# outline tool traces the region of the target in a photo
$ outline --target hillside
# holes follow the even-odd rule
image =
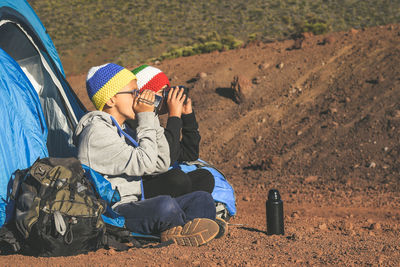
[[[316,36],[306,35],[301,45],[290,40],[270,43],[254,43],[246,48],[163,61],[158,67],[168,74],[173,84],[183,84],[190,87],[202,135],[201,158],[209,160],[223,171],[235,187],[239,212],[232,222],[243,226],[231,226],[231,233],[227,238],[198,249],[183,248],[176,246],[150,250],[134,250],[130,253],[110,254],[106,251],[95,253],[110,265],[116,257],[130,264],[158,265],[162,262],[168,265],[217,266],[262,266],[274,264],[283,265],[399,265],[400,259],[398,240],[400,213],[400,82],[400,24]],[[270,188],[279,188],[285,203],[286,234],[282,237],[265,236],[265,199]],[[85,74],[68,78],[86,106],[92,108],[84,89]],[[245,101],[239,104],[235,100],[232,83],[234,75],[239,75]],[[75,263],[80,258],[95,261],[90,255],[74,258]],[[198,78],[200,72],[206,73],[206,77]]]
[[[330,31],[341,31],[346,30],[400,22],[400,2],[387,0],[366,0],[362,1],[346,0],[276,0],[272,1],[250,0],[245,2],[236,0],[227,1],[207,0],[196,1],[196,5],[189,1],[136,0],[138,1],[112,0],[95,1],[91,0],[28,0],[43,22],[53,40],[60,55],[67,74],[76,74],[85,72],[93,65],[97,65],[110,61],[125,65],[137,64],[151,58],[158,57],[170,49],[212,41],[220,41],[224,38],[235,38],[246,43],[250,40],[259,40],[266,41],[288,39],[302,32],[324,33]]]

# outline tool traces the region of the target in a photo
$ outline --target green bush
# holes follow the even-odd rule
[[[194,44],[182,47],[172,47],[168,52],[162,53],[159,58],[153,58],[152,61],[157,60],[170,59],[174,58],[190,56],[205,53],[209,53],[215,51],[226,51],[231,49],[235,49],[243,46],[243,41],[237,39],[233,36],[229,35],[222,37],[216,32],[212,32],[204,36],[199,36],[197,39],[200,43],[194,43]]]
[[[303,28],[302,31],[303,32],[311,32],[315,35],[318,35],[323,34],[328,32],[329,28],[329,26],[325,23],[318,22],[316,23],[306,23]]]

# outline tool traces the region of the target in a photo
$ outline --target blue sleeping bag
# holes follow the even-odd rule
[[[177,168],[181,169],[185,173],[193,171],[199,168],[205,169],[209,171],[213,175],[215,180],[215,184],[214,189],[212,193],[212,197],[216,202],[223,203],[227,210],[230,216],[236,215],[236,205],[234,192],[233,188],[226,179],[223,173],[210,164],[200,159],[196,160],[198,161],[175,163],[171,168]]]

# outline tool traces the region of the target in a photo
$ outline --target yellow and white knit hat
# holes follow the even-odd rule
[[[120,91],[124,87],[130,82],[137,78],[131,71],[116,64],[112,63],[108,63],[100,66],[93,67],[89,70],[86,81],[86,87],[88,95],[91,100],[95,106],[97,110],[103,110],[104,106],[108,100]]]

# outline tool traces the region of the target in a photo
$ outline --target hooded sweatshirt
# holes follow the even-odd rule
[[[137,141],[139,147],[134,147],[131,143],[124,135],[120,134],[117,127],[113,122],[110,114],[100,111],[93,111],[85,115],[79,122],[74,135],[74,142],[78,149],[78,157],[82,164],[84,164],[103,175],[111,184],[113,189],[118,189],[121,196],[121,201],[116,203],[113,207],[120,204],[139,200],[141,195],[141,176],[166,172],[170,164],[170,155],[168,143],[164,135],[164,130],[160,125],[158,117],[152,112],[143,112],[137,114],[137,127],[134,131],[128,127],[122,126],[123,130]]]

